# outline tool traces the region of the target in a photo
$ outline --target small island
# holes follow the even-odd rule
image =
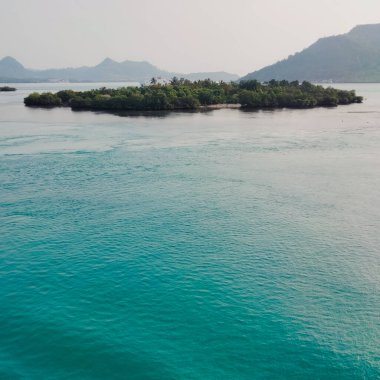
[[[338,90],[330,87],[326,88],[306,82],[292,81],[294,82],[272,80],[265,83],[261,83],[255,80],[243,81],[239,83],[214,82],[210,80],[191,81],[174,77],[168,84],[156,83],[154,77],[150,84],[139,87],[126,87],[115,89],[102,88],[88,91],[78,91],[66,90],[55,93],[33,93],[24,99],[25,106],[35,107],[70,107],[74,109],[113,111],[147,111],[190,110],[227,108],[260,109],[291,108],[300,109],[318,107],[334,107],[340,105],[363,102],[363,97],[355,95],[355,91]]]
[[[16,88],[7,86],[6,86],[1,87],[0,85],[0,92],[9,92],[16,91]]]

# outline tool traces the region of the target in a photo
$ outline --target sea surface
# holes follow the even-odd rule
[[[99,87],[103,84],[16,84],[17,93],[0,93],[0,379],[89,379],[228,379],[380,379],[380,84],[336,85],[364,95],[365,103],[334,108],[248,112],[237,110],[121,116],[103,113],[74,112],[67,108],[33,109],[24,107],[22,101],[29,92]]]

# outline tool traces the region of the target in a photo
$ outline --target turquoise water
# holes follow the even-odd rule
[[[26,109],[21,98],[35,89],[60,89],[66,85],[24,84],[17,93],[0,95],[0,379],[379,379],[380,372],[380,85],[344,85],[367,97],[365,104],[326,109],[249,112],[222,110],[203,113],[179,113],[124,117],[59,109]]]

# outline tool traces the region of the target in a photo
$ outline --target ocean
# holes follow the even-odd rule
[[[34,91],[98,88],[103,84],[16,84],[17,93],[0,93],[0,379],[12,379],[310,379],[380,379],[380,84],[347,84],[334,86],[354,90],[365,97],[364,103],[332,108],[248,112],[228,109],[203,112],[118,115],[86,111],[74,112],[67,108],[35,109],[23,107],[22,98]]]

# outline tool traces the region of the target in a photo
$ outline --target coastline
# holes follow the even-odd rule
[[[198,109],[205,110],[210,110],[227,109],[238,109],[242,108],[242,105],[239,103],[235,104],[231,103],[218,103],[220,104],[215,104],[200,106],[200,108]]]

